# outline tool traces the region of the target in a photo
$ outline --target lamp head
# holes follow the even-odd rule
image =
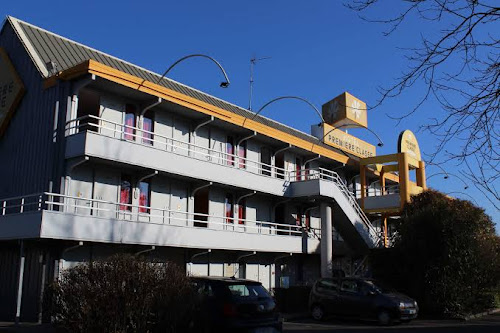
[[[444,179],[448,179],[449,177],[450,176],[446,175],[445,174]]]
[[[467,190],[469,187],[470,186],[466,186],[465,185],[464,190]]]
[[[380,141],[377,145],[380,147],[382,147],[384,144],[381,142]]]
[[[229,82],[225,81],[220,83],[220,87],[225,88],[227,88],[230,84]]]

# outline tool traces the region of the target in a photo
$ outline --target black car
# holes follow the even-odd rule
[[[353,317],[366,320],[376,320],[381,324],[386,325],[396,321],[407,322],[417,317],[418,313],[418,307],[417,302],[407,296],[397,292],[390,288],[385,287],[375,281],[370,279],[348,278],[333,279],[326,278],[316,281],[311,291],[309,301],[309,306],[313,319],[320,320],[329,315],[333,315],[345,317]]]
[[[277,309],[274,300],[261,283],[244,279],[228,278],[202,277],[192,277],[191,280],[196,291],[199,296],[199,304],[193,322],[193,331],[198,332],[234,332],[269,333],[282,332],[282,319]]]

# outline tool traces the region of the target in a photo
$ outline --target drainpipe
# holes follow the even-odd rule
[[[193,190],[191,196],[194,197],[194,196],[199,190],[209,187],[213,185],[213,182],[211,181],[206,184],[199,186],[194,189]]]
[[[55,280],[59,279],[61,271],[62,271],[64,262],[63,256],[64,254],[80,247],[84,245],[84,242],[82,241],[78,241],[80,242],[76,245],[63,249],[63,250],[61,254],[61,259],[60,257],[57,267],[57,271],[55,275],[54,273],[54,280]]]
[[[155,250],[156,248],[155,246],[151,246],[150,248],[136,252],[134,255],[134,256],[138,256],[144,253],[150,252]]]
[[[236,261],[238,264],[238,271],[234,273],[233,278],[238,274],[241,272],[240,261],[244,258],[256,255],[256,251],[253,251],[252,253],[240,255],[241,256],[237,257]],[[244,269],[243,272],[244,277],[240,275],[240,278],[246,278],[246,269]]]
[[[145,113],[149,110],[158,105],[162,103],[162,98],[156,98],[158,99],[149,105],[144,107],[140,113],[139,117],[138,117],[136,126],[142,130],[143,128],[143,118]]]
[[[304,169],[307,170],[307,165],[311,162],[317,160],[321,158],[321,155],[318,154],[317,156],[309,159],[305,161],[303,165],[304,165]],[[304,179],[307,180],[308,179],[305,179],[308,175],[308,173],[305,173],[304,175]]]
[[[83,159],[81,159],[72,163],[69,163],[68,167],[68,171],[65,178],[64,194],[67,196],[71,195],[70,194],[70,190],[72,178],[71,174],[76,167],[88,161],[89,157],[84,155]],[[63,201],[68,201],[71,199],[67,198],[63,198]],[[64,204],[64,209],[66,212],[69,207],[65,206]]]
[[[238,205],[240,201],[245,198],[252,196],[256,194],[256,191],[255,190],[251,192],[243,195],[237,198],[236,204],[237,203]]]
[[[202,122],[195,127],[193,131],[193,144],[196,144],[196,136],[197,136],[196,132],[201,128],[211,123],[215,120],[214,116],[209,116],[211,117],[207,120]],[[190,156],[191,156],[191,149],[190,147],[188,151]],[[209,149],[210,147],[210,137],[209,139]]]
[[[256,130],[255,132],[254,130],[253,133],[245,137],[244,137],[237,142],[236,147],[236,154],[238,157],[238,161],[239,159],[239,148],[240,146],[243,142],[248,140],[256,136],[257,134]],[[239,165],[239,164],[240,163],[236,164]]]
[[[207,255],[208,259],[208,276],[210,276],[210,257],[211,249],[206,250],[208,251],[198,253],[191,256],[189,264],[190,264],[190,268],[189,273],[191,273],[192,269],[192,265],[194,257],[195,258],[203,255]]]
[[[16,308],[15,325],[18,326],[20,321],[21,306],[22,298],[23,287],[25,262],[25,255],[24,242],[25,241],[21,240],[20,243],[19,267],[17,295],[16,304]]]
[[[279,149],[273,153],[272,158],[272,177],[276,177],[276,176],[275,157],[280,153],[290,149],[292,148],[292,146],[291,144],[287,144],[289,145],[283,148]],[[284,174],[283,176],[285,176]]]

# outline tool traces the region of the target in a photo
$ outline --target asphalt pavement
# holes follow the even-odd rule
[[[332,319],[319,322],[309,319],[288,321],[284,323],[284,332],[302,333],[311,332],[334,332],[338,333],[347,332],[351,333],[364,332],[410,332],[414,333],[423,332],[429,333],[436,332],[446,333],[451,332],[474,332],[487,333],[491,332],[500,333],[500,313],[496,313],[473,320],[468,321],[452,320],[432,320],[418,319],[406,324],[399,324],[391,326],[382,327],[375,323],[346,320]]]

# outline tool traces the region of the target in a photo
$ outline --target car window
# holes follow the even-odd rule
[[[349,280],[343,280],[341,286],[341,291],[346,292],[357,293],[359,290],[357,281]]]
[[[270,297],[268,293],[263,286],[255,284],[229,284],[228,288],[233,296],[237,298],[253,298],[266,297]]]
[[[321,292],[337,292],[338,286],[338,281],[334,280],[320,280],[317,285],[317,290]]]
[[[214,296],[212,288],[208,283],[200,281],[197,281],[192,283],[193,287],[195,291],[198,295],[207,297],[208,296]]]

